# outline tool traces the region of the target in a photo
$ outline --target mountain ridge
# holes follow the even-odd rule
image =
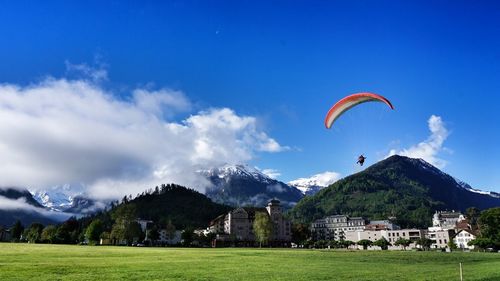
[[[483,209],[500,206],[500,199],[485,194],[475,193],[463,188],[454,178],[421,159],[416,159],[395,155],[374,164],[363,171],[346,177],[319,191],[316,195],[305,197],[290,211],[290,215],[294,220],[307,223],[326,215],[343,214],[368,217],[372,219],[386,219],[390,217],[396,217],[396,222],[405,227],[429,227],[431,216],[435,210],[464,210],[469,207],[475,207]]]

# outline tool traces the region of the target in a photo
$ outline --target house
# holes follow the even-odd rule
[[[471,230],[467,229],[461,229],[452,237],[453,241],[457,246],[458,248],[463,249],[474,249],[474,247],[475,246],[471,245],[469,247],[468,242],[477,238],[477,234]]]
[[[288,246],[291,241],[291,222],[283,216],[282,208],[279,200],[274,199],[269,202],[266,208],[244,207],[240,207],[233,210],[212,220],[209,227],[210,232],[218,234],[213,244],[215,246],[237,245],[246,246],[254,246],[256,239],[253,229],[253,225],[257,211],[268,215],[273,225],[273,232],[269,240],[271,245],[278,246]]]
[[[159,231],[159,238],[157,241],[164,245],[174,245],[179,244],[181,243],[181,239],[182,231],[178,230],[177,230],[174,232],[169,233],[166,229],[162,229],[160,230]]]
[[[459,212],[455,212],[454,210],[450,212],[448,211],[436,211],[434,215],[432,220],[433,222],[433,226],[429,228],[429,231],[453,229],[457,226],[457,224],[465,220],[465,219],[464,215]]]
[[[416,246],[416,241],[421,238],[425,237],[426,233],[426,231],[421,229],[400,229],[396,230],[390,230],[382,231],[382,234],[386,240],[393,244],[400,239],[406,239],[411,241],[410,248],[415,248]]]
[[[371,220],[365,227],[365,229],[376,230],[396,230],[401,229],[399,226],[393,223],[389,220]]]
[[[452,239],[455,234],[455,230],[453,229],[445,229],[441,230],[437,230],[429,231],[426,237],[430,239],[434,242],[433,243],[430,248],[434,248],[438,249],[440,248],[445,249],[443,248],[448,248],[448,244]]]
[[[416,240],[425,237],[426,231],[419,229],[408,229],[386,230],[379,230],[365,229],[363,230],[349,231],[345,232],[345,239],[350,241],[357,242],[361,240],[369,240],[374,242],[382,238],[386,239],[389,242],[393,245],[398,240],[402,238],[412,241],[408,248],[416,248]],[[389,247],[389,249],[402,249],[398,246],[392,246],[394,247]]]
[[[350,217],[346,215],[333,215],[314,221],[311,225],[311,233],[314,240],[337,240],[346,239],[346,233],[355,231],[364,230],[366,225],[367,220],[361,217]]]

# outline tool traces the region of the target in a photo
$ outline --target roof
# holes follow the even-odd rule
[[[469,229],[461,229],[452,237],[455,238],[459,233],[463,232],[467,232],[472,235],[476,236],[479,235],[475,232]]]

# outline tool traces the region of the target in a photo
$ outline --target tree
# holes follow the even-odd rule
[[[43,228],[44,228],[42,224],[38,223],[32,223],[26,233],[26,239],[31,243],[35,243],[39,241],[40,241],[41,235]]]
[[[355,242],[348,240],[340,240],[338,243],[339,246],[343,248],[348,248],[353,245],[355,244]]]
[[[480,231],[479,238],[489,239],[494,244],[490,246],[496,250],[500,249],[500,207],[495,207],[497,208],[493,208],[486,210],[484,210],[481,214],[478,220],[478,224]]]
[[[57,227],[53,225],[48,225],[42,230],[41,235],[41,240],[45,242],[51,243],[51,244],[55,242],[56,240]]]
[[[387,250],[389,248],[387,247],[391,245],[391,243],[387,241],[384,237],[383,237],[379,239],[373,243],[373,245],[378,246],[383,250]]]
[[[24,226],[21,224],[20,220],[17,220],[14,225],[10,228],[12,239],[15,241],[19,241],[24,230]]]
[[[406,249],[411,243],[412,242],[408,239],[407,239],[400,237],[394,244],[394,245],[399,246],[403,246],[403,249],[406,250]]]
[[[136,241],[142,241],[144,238],[144,234],[142,231],[140,224],[135,221],[132,221],[126,225],[125,232],[125,238],[128,242],[129,243]]]
[[[430,239],[424,237],[422,238],[418,238],[420,239],[416,240],[416,244],[421,246],[423,250],[427,250],[430,249],[430,248],[433,243],[434,242]]]
[[[63,222],[58,228],[57,231],[56,238],[59,243],[75,244],[79,239],[80,240],[78,236],[80,232],[80,225],[78,221],[75,217],[70,217],[67,221]]]
[[[296,243],[297,244],[301,244],[306,240],[307,240],[310,234],[310,232],[307,224],[298,223],[292,225],[292,242]]]
[[[263,247],[262,246],[263,243],[267,243],[271,237],[273,226],[268,214],[264,212],[256,212],[255,215],[255,219],[253,225],[253,229],[256,239],[259,243],[259,247]]]
[[[339,248],[339,242],[334,240],[330,240],[328,243],[328,247],[329,246],[332,248]],[[306,244],[310,241],[308,240],[307,240],[304,242],[304,246],[306,246]]]
[[[112,227],[111,238],[116,242],[120,242],[125,240],[127,244],[130,244],[135,237],[139,238],[142,232],[139,224],[135,221],[136,215],[136,210],[135,205],[131,204],[125,204],[127,205],[122,205],[113,210],[112,217],[115,221]]]
[[[174,224],[173,224],[171,220],[168,220],[168,222],[166,226],[166,234],[168,239],[171,240],[175,238],[176,228]]]
[[[90,244],[96,244],[99,242],[100,236],[104,230],[103,222],[99,219],[94,219],[87,228],[85,232],[85,236],[87,240],[88,240]]]
[[[471,246],[475,246],[479,248],[484,250],[490,248],[494,248],[495,246],[495,242],[491,239],[487,238],[483,238],[479,237],[480,238],[477,238],[468,242],[468,245]]]
[[[455,243],[453,239],[451,239],[447,244],[450,250],[456,250],[458,247],[456,243]]]
[[[182,243],[185,246],[190,246],[194,239],[195,238],[194,229],[190,227],[187,227],[182,233],[181,235]]]
[[[363,250],[367,250],[368,246],[370,246],[374,243],[370,240],[366,239],[361,239],[363,240],[359,240],[356,244],[362,246],[363,246]]]
[[[154,225],[148,230],[147,235],[148,236],[147,238],[154,242],[158,240],[160,236],[160,234],[156,225]]]
[[[466,216],[472,229],[476,229],[477,227],[477,222],[480,216],[481,212],[478,208],[475,207],[471,207],[466,209]]]

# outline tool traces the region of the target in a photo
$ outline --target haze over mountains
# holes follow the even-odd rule
[[[482,209],[500,206],[500,194],[475,189],[443,172],[423,160],[399,156],[392,156],[369,167],[361,172],[337,181],[340,175],[329,172],[295,180],[287,184],[269,177],[257,169],[244,165],[227,165],[197,172],[209,180],[212,186],[206,189],[205,195],[215,202],[231,206],[265,206],[270,199],[278,198],[287,209],[294,208],[289,212],[295,221],[308,222],[323,216],[333,214],[347,214],[355,216],[365,216],[373,219],[380,218],[395,217],[402,226],[424,226],[429,223],[428,219],[435,210],[463,210],[473,206]],[[109,203],[95,200],[87,197],[80,186],[63,185],[32,193],[24,189],[4,188],[0,190],[0,224],[7,225],[12,224],[16,219],[20,219],[25,223],[36,221],[51,223],[62,220],[72,215],[82,216],[104,208]]]

